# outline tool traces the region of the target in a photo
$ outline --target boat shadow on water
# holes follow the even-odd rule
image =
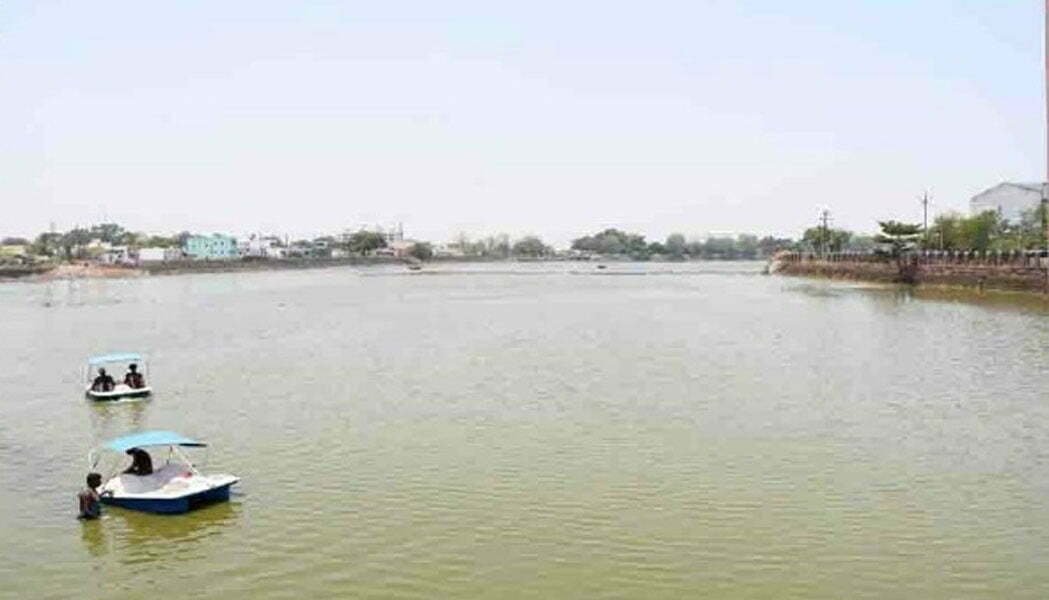
[[[149,398],[124,401],[101,403],[84,399],[89,411],[92,430],[97,440],[116,436],[125,431],[136,431],[144,428],[150,403]]]
[[[188,513],[177,515],[157,515],[113,507],[106,507],[102,519],[82,523],[81,539],[87,552],[94,558],[114,554],[122,564],[138,564],[187,558],[207,540],[223,534],[234,527],[240,516],[240,507],[238,502],[220,502]]]

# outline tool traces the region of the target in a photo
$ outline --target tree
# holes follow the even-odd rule
[[[1002,224],[999,214],[995,211],[986,211],[970,218],[961,220],[961,234],[965,247],[972,250],[985,251],[989,250],[993,241],[998,238],[1002,230]]]
[[[464,256],[472,256],[482,254],[483,248],[471,242],[468,236],[465,232],[460,232],[455,238],[453,245],[458,247],[459,251],[463,253]]]
[[[806,229],[802,237],[802,242],[809,250],[820,252],[841,252],[847,247],[852,237],[852,232],[841,229],[825,228],[817,226]]]
[[[50,232],[46,232],[38,235],[33,242],[31,246],[31,253],[38,255],[52,257],[58,257],[62,252],[62,234]]]
[[[778,238],[771,236],[762,237],[758,242],[758,248],[761,256],[771,256],[780,251],[791,249],[794,245],[794,240],[786,238]]]
[[[435,255],[431,244],[427,242],[417,242],[412,245],[408,251],[409,255],[421,261],[425,261],[431,259]]]
[[[175,240],[177,247],[184,248],[188,240],[196,235],[188,231],[183,231],[175,236]]]
[[[25,246],[30,244],[30,241],[24,238],[18,237],[5,237],[0,240],[0,245],[18,245]]]
[[[512,254],[515,256],[536,258],[546,256],[552,253],[552,249],[544,243],[539,237],[533,236],[527,236],[514,243],[512,247]]]
[[[898,259],[905,252],[915,248],[918,240],[922,235],[922,226],[918,224],[909,224],[892,220],[883,222],[879,221],[881,232],[874,237],[878,243],[888,245],[890,255]]]
[[[62,234],[60,241],[60,245],[62,249],[63,256],[68,259],[80,257],[83,247],[90,243],[93,238],[91,231],[83,228],[76,228]]]
[[[666,254],[675,259],[683,259],[687,251],[687,243],[684,235],[677,233],[673,233],[668,235],[664,244]]]
[[[643,235],[627,233],[614,228],[610,228],[596,234],[576,239],[572,243],[572,249],[606,255],[626,255],[636,259],[645,260],[648,256],[648,246]]]
[[[123,227],[115,223],[102,223],[91,227],[90,233],[93,238],[97,238],[104,242],[111,244],[120,244],[125,231]]]
[[[736,257],[741,259],[752,260],[757,258],[759,250],[759,241],[757,237],[751,234],[739,234],[735,240],[736,252]]]
[[[384,236],[380,233],[361,230],[351,235],[347,244],[348,251],[363,255],[367,255],[377,249],[386,247],[386,241]]]
[[[1013,232],[1016,239],[1016,245],[1017,249],[1044,248],[1046,244],[1045,231],[1043,226],[1045,214],[1045,208],[1041,205],[1037,206],[1039,207],[1023,211],[1020,222],[1014,227]]]
[[[940,214],[929,229],[927,247],[949,250],[977,251],[1024,249],[1030,247],[1039,247],[1044,239],[1041,229],[1041,208],[1025,212],[1019,223],[1010,223],[1001,219],[996,211],[988,211],[969,217],[953,213]]]

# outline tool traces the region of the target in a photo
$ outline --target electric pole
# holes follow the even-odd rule
[[[927,190],[923,195],[921,201],[923,208],[923,235],[924,245],[928,247],[928,210],[929,198]],[[1049,0],[1046,1],[1049,3]]]
[[[821,257],[826,255],[829,243],[829,229],[830,213],[828,209],[823,209],[820,214],[821,245],[820,252]]]

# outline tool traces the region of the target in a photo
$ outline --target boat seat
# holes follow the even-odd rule
[[[149,475],[141,476],[129,474],[122,474],[117,477],[117,485],[111,487],[115,493],[140,494],[156,491],[166,487],[175,479],[184,477],[189,472],[189,468],[185,465],[177,463],[169,463]]]

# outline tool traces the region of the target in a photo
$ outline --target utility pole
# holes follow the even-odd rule
[[[820,214],[820,226],[821,234],[820,253],[821,257],[826,255],[829,243],[829,231],[830,211],[826,209],[823,209]]]
[[[925,191],[921,200],[923,208],[923,235],[924,245],[928,247],[928,208],[929,200],[928,191]],[[1049,0],[1047,0],[1047,5],[1049,5]]]

